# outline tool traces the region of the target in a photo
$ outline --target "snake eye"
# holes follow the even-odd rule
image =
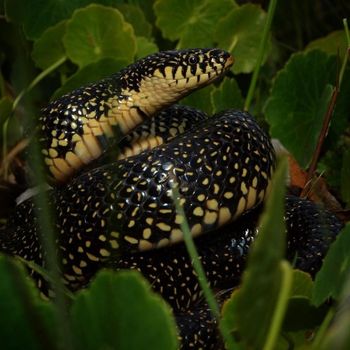
[[[194,65],[198,63],[198,56],[194,55],[190,55],[188,58],[188,62],[190,65]]]

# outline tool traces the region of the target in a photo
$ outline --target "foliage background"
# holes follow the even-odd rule
[[[246,99],[253,70],[256,66],[263,29],[266,22],[267,1],[199,0],[187,1],[165,0],[77,0],[73,1],[39,0],[0,0],[0,107],[1,151],[0,186],[1,194],[0,217],[4,220],[13,206],[18,190],[11,182],[6,161],[9,152],[32,127],[43,106],[51,99],[80,86],[112,74],[136,59],[156,51],[176,48],[217,46],[230,51],[236,59],[232,74],[216,85],[210,86],[186,98],[183,102],[203,109],[211,114],[226,108],[241,108],[245,105],[269,131],[272,137],[279,138],[304,170],[308,167],[315,148],[332,89],[336,82],[348,44],[341,20],[350,15],[350,5],[345,1],[279,1],[277,6],[252,103],[247,106]],[[139,349],[153,341],[152,334],[143,334],[133,337],[123,328],[117,337],[113,332],[121,326],[120,319],[111,315],[106,332],[105,320],[94,303],[94,293],[105,295],[98,298],[108,304],[113,298],[113,293],[128,283],[135,288],[134,299],[139,295],[140,309],[134,311],[129,325],[135,326],[149,303],[160,315],[153,328],[156,332],[154,349],[176,348],[174,321],[167,306],[148,291],[149,287],[139,277],[127,276],[101,275],[91,288],[76,298],[68,316],[53,304],[44,302],[38,298],[31,284],[24,279],[23,269],[13,261],[1,256],[0,269],[3,282],[0,288],[0,315],[11,315],[10,320],[0,316],[0,331],[8,348],[19,346],[61,348],[98,347],[98,344]],[[318,308],[328,296],[332,296],[341,304],[347,289],[345,281],[349,265],[346,249],[349,245],[345,232],[329,259],[329,263],[314,284],[309,277],[294,271],[292,291],[285,301],[287,308],[284,325],[274,346],[283,349],[292,343],[298,348],[316,348],[320,343],[333,344],[341,339],[343,346],[349,341],[340,326],[327,333],[327,323],[337,309],[329,308],[324,312]],[[345,71],[331,125],[318,168],[343,208],[350,208],[350,153],[349,149],[350,91],[350,73],[348,65]],[[70,324],[81,339],[87,336],[90,343],[79,342],[64,326],[61,333],[54,330],[61,318]],[[349,318],[338,322],[336,317],[335,326],[340,323],[344,329],[349,329]],[[82,325],[84,319],[95,320],[97,325],[93,330],[91,323]],[[24,329],[22,337],[16,337],[13,329]],[[225,314],[229,327],[237,323]],[[315,336],[315,331],[322,323],[326,325]],[[292,276],[283,267],[282,276]],[[235,308],[235,298],[226,309]],[[268,312],[274,314],[278,310],[277,306]],[[131,339],[138,339],[135,344],[129,344]],[[283,291],[287,277],[280,286]],[[125,299],[124,306],[133,303]],[[2,300],[10,301],[7,307]]]

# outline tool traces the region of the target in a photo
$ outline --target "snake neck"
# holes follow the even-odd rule
[[[118,136],[126,134],[158,111],[187,95],[192,91],[208,84],[223,75],[233,63],[233,59],[227,52],[216,49],[194,49],[181,51],[167,51],[151,55],[127,67],[118,73],[97,83],[83,87],[63,96],[50,104],[43,111],[40,121],[42,126],[40,139],[45,161],[53,178],[59,182],[65,182],[82,168],[109,150],[115,144]]]

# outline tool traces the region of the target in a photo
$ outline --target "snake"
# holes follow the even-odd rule
[[[38,136],[50,180],[57,185],[49,193],[50,204],[56,211],[57,250],[64,284],[73,291],[86,287],[97,272],[104,267],[138,269],[151,283],[153,288],[167,300],[175,312],[183,348],[218,348],[219,339],[216,330],[216,320],[212,318],[208,307],[198,306],[203,296],[183,242],[181,224],[186,220],[197,245],[200,259],[207,272],[207,277],[212,288],[223,289],[238,285],[250,245],[256,235],[258,217],[263,203],[270,190],[276,158],[269,136],[249,113],[231,109],[220,112],[210,117],[195,109],[173,104],[189,93],[222,77],[233,64],[232,55],[220,49],[190,49],[156,53],[138,61],[106,79],[78,89],[50,103],[42,112]],[[318,270],[329,246],[342,226],[333,215],[306,201],[292,197],[286,197],[286,221],[288,229],[288,256],[291,260],[297,254],[296,266],[313,274]],[[29,199],[18,205],[0,238],[0,251],[32,261],[45,268],[46,254],[40,239],[40,227],[35,200]],[[177,200],[183,208],[185,217],[177,213],[173,195],[173,188],[178,188],[179,196]],[[47,281],[34,271],[30,271],[42,291],[46,291]],[[90,165],[106,157],[115,157],[114,161],[86,169]]]
[[[52,102],[42,112],[39,122],[41,126],[40,139],[45,162],[53,178],[57,181],[64,182],[82,168],[111,148],[117,135],[125,135],[159,110],[179,100],[194,90],[202,87],[214,81],[225,73],[233,65],[233,58],[228,52],[218,49],[191,49],[179,51],[165,51],[154,54],[137,61],[119,72],[98,82],[76,90]]]

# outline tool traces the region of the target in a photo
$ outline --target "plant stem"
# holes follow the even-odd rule
[[[193,266],[198,278],[199,283],[209,307],[213,315],[216,319],[218,323],[218,327],[226,346],[228,350],[235,350],[239,349],[237,345],[231,335],[229,330],[224,323],[220,321],[220,310],[214,295],[210,287],[208,282],[202,265],[199,258],[197,250],[193,241],[188,223],[183,209],[179,201],[180,196],[177,187],[177,183],[175,182],[172,188],[173,194],[173,198],[176,208],[177,213],[183,218],[182,224],[180,224],[187,250],[192,262]]]
[[[288,300],[292,284],[293,275],[292,274],[292,270],[289,264],[285,261],[281,261],[280,264],[281,276],[282,274],[281,288],[279,292],[278,299],[276,303],[275,310],[271,323],[264,347],[263,350],[273,350],[276,344],[275,344],[280,331],[282,322],[285,315],[286,308],[288,304]]]
[[[340,87],[342,82],[347,63],[349,58],[350,52],[350,37],[347,19],[345,17],[343,20],[345,34],[346,34],[347,43],[347,47],[343,60],[342,65],[339,76],[339,87]]]
[[[312,185],[312,180],[317,167],[318,161],[324,141],[328,132],[329,127],[335,106],[337,98],[339,93],[338,83],[333,89],[329,104],[325,115],[320,133],[318,137],[317,145],[312,157],[309,169],[308,170],[305,182],[305,186],[301,192],[300,197],[306,197]]]
[[[347,18],[344,18],[343,21],[344,28],[346,36],[347,42],[348,49],[350,46],[350,35],[349,31]]]
[[[312,349],[318,350],[320,349],[325,336],[325,334],[330,324],[333,319],[335,314],[335,310],[332,308],[330,308],[323,321],[320,327],[317,332],[316,336],[312,344]]]
[[[247,111],[249,110],[253,98],[258,77],[264,56],[269,32],[271,27],[272,19],[273,19],[277,3],[277,0],[270,0],[267,16],[263,31],[262,38],[259,49],[257,60],[248,92],[245,102],[244,106],[244,110]]]
[[[15,110],[20,101],[23,97],[23,96],[34,88],[39,82],[65,62],[67,58],[65,55],[58,60],[35,77],[28,87],[21,91],[20,93],[15,100],[13,104],[13,110]]]
[[[25,265],[30,269],[31,269],[42,276],[43,277],[52,284],[55,283],[55,282],[49,272],[47,271],[42,267],[38,265],[34,262],[32,261],[28,261],[19,256],[15,257],[18,259]],[[63,291],[64,293],[69,299],[74,300],[75,297],[73,293],[68,289],[64,287],[63,286]]]

